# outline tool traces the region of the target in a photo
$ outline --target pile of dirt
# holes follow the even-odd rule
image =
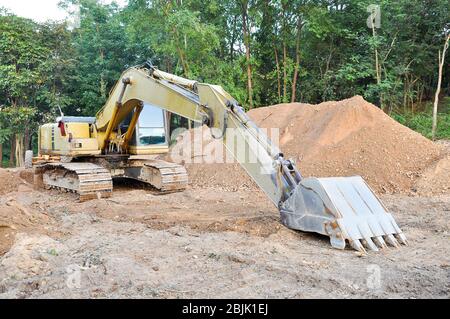
[[[442,145],[445,151],[441,159],[434,163],[430,166],[424,170],[424,171],[415,183],[414,188],[419,194],[427,196],[432,195],[437,195],[450,194],[450,141],[441,140],[436,143]]]
[[[232,155],[224,147],[221,139],[214,139],[211,134],[211,130],[207,127],[203,126],[185,132],[177,137],[177,143],[172,146],[168,154],[161,157],[163,160],[170,161],[182,164],[186,167],[188,173],[190,186],[194,188],[209,188],[213,187],[231,191],[235,191],[243,189],[256,189],[257,185],[253,181],[245,172],[240,165],[236,163]]]
[[[261,128],[280,128],[280,148],[287,157],[295,159],[300,170],[305,177],[312,176],[319,177],[360,175],[379,193],[409,192],[422,171],[440,157],[441,148],[421,135],[398,123],[377,107],[358,96],[346,100],[326,102],[316,105],[297,103],[275,105],[251,110],[248,114]],[[228,189],[252,188],[256,186],[237,164],[188,164],[187,167],[193,187],[221,186]]]
[[[14,241],[16,233],[23,231],[30,232],[36,231],[39,232],[43,231],[46,225],[50,224],[52,220],[47,214],[38,211],[34,209],[30,209],[23,205],[13,198],[2,198],[0,202],[0,256],[9,250]]]
[[[0,168],[0,195],[3,195],[12,192],[17,191],[18,187],[22,182],[21,180],[17,178],[15,173],[5,169]]]
[[[45,226],[51,223],[52,219],[40,209],[33,207],[32,209],[16,198],[18,193],[23,197],[27,198],[32,191],[32,170],[16,169],[7,170],[0,168],[0,256],[9,250],[14,241],[16,234],[23,231],[30,232],[45,232]]]

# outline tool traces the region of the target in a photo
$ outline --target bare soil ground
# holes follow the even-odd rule
[[[278,223],[278,212],[259,190],[226,191],[220,188],[200,189],[189,189],[182,193],[160,195],[141,185],[116,184],[112,198],[79,203],[73,194],[61,193],[54,191],[34,191],[27,182],[29,175],[22,172],[12,172],[14,176],[20,175],[18,189],[0,196],[0,210],[10,209],[10,216],[0,215],[0,223],[15,236],[15,240],[0,240],[5,248],[10,243],[12,248],[0,258],[0,298],[43,298],[47,297],[80,298],[172,298],[187,297],[226,298],[230,297],[313,298],[398,298],[450,298],[449,195],[426,197],[399,195],[383,195],[382,199],[393,213],[409,240],[410,245],[399,249],[392,248],[362,256],[351,249],[341,250],[332,249],[326,237],[288,230]]]

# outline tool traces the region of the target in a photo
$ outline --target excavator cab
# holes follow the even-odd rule
[[[129,144],[129,153],[132,155],[153,155],[168,153],[169,143],[168,112],[150,104],[144,104],[144,105]],[[122,132],[126,132],[128,128],[133,115],[133,113],[130,113],[125,120],[121,123],[120,128]]]
[[[150,104],[144,104],[144,105],[129,144],[129,153],[132,155],[150,155],[167,153],[170,145],[175,142],[177,136],[185,130],[189,130],[193,127],[193,123],[188,119],[177,114],[168,112]],[[123,133],[127,131],[133,115],[131,112],[120,125],[120,129]]]

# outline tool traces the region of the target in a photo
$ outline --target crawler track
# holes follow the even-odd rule
[[[185,189],[188,183],[188,176],[185,167],[177,164],[164,161],[160,160],[155,160],[144,163],[144,168],[147,169],[152,176],[152,180],[151,184],[158,189],[163,192],[181,191]]]
[[[39,165],[35,171],[35,174],[40,175],[44,188],[56,188],[65,191],[73,192],[79,194],[80,201],[83,201],[96,198],[109,197],[111,194],[113,187],[111,175],[109,171],[101,166],[85,162],[81,163],[75,162],[77,163],[48,163]]]

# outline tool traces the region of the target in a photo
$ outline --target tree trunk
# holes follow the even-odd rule
[[[435,94],[435,98],[433,108],[433,113],[432,132],[432,139],[434,140],[435,138],[437,126],[437,117],[438,105],[440,90],[441,90],[442,74],[445,57],[446,51],[449,45],[450,35],[448,35],[445,42],[442,54],[442,56],[440,50],[439,53],[439,62],[438,81],[437,88]]]
[[[407,91],[408,83],[408,77],[406,73],[405,78],[404,84],[403,101],[403,108],[404,112],[406,112],[407,106],[407,99],[408,89]]]
[[[100,92],[100,96],[104,99],[106,99],[106,82],[104,78],[104,76],[102,73],[100,76],[100,89],[99,87]]]
[[[187,63],[183,50],[177,45],[177,49],[179,56],[181,64],[182,64],[184,76],[188,78],[190,77],[188,64]],[[178,44],[178,41],[177,42]]]
[[[16,137],[16,141],[15,143],[16,147],[15,151],[16,163],[16,167],[23,167],[24,165],[24,158],[23,154],[24,154],[23,142],[24,138],[23,139],[23,134],[16,134],[15,137]]]
[[[185,50],[183,50],[182,46],[179,39],[180,37],[177,27],[173,27],[173,32],[175,39],[176,48],[178,53],[181,64],[182,64],[184,76],[187,78],[190,78],[190,74],[189,65],[186,57]],[[187,46],[187,43],[185,43],[185,46]]]
[[[376,80],[377,82],[378,88],[380,88],[381,80],[381,72],[380,68],[379,61],[377,46],[375,45],[374,51],[375,59]],[[372,34],[374,39],[376,38],[375,23],[375,21],[372,21],[371,27],[372,25]],[[380,101],[380,106],[382,110],[384,110],[383,101],[381,92],[379,93]],[[375,19],[375,17],[372,18]]]
[[[30,150],[31,148],[30,141],[31,143],[31,136],[30,131],[28,127],[26,127],[24,131],[24,145],[23,149],[24,153],[21,155],[25,156],[25,151]]]
[[[296,89],[298,74],[300,59],[300,35],[302,27],[301,20],[299,16],[298,21],[297,27],[296,48],[296,59],[292,84],[291,103],[295,102],[296,98]]]
[[[252,78],[252,74],[250,50],[250,38],[248,22],[248,1],[244,1],[242,4],[242,14],[243,32],[245,49],[246,53],[247,73],[247,81],[249,100],[249,104],[250,108],[253,108],[253,95]]]
[[[2,165],[3,161],[3,145],[4,144],[0,143],[0,167],[4,166]]]
[[[99,87],[100,92],[100,96],[104,99],[108,98],[107,97],[107,95],[106,88],[107,84],[104,78],[103,70],[104,68],[104,58],[105,54],[103,49],[101,47],[99,50],[99,55],[101,67],[100,82],[100,89]],[[97,24],[96,29],[98,37],[100,33],[99,29],[99,26]]]
[[[422,104],[423,100],[424,89],[424,85],[422,83],[420,87],[419,98],[419,103]]]
[[[234,15],[233,22],[232,32],[231,39],[229,57],[230,55],[230,60],[233,61],[234,59],[234,46],[236,39],[236,33],[239,33],[237,32],[236,31],[236,27],[238,15]]]
[[[287,43],[283,42],[283,102],[287,102],[287,53],[286,44]]]
[[[280,68],[278,56],[278,52],[276,48],[277,47],[274,47],[275,59],[276,63],[277,77],[277,83],[278,103],[281,103],[281,85]]]
[[[13,167],[15,158],[15,137],[13,134],[10,139],[10,146],[11,144],[10,150],[9,167]]]

